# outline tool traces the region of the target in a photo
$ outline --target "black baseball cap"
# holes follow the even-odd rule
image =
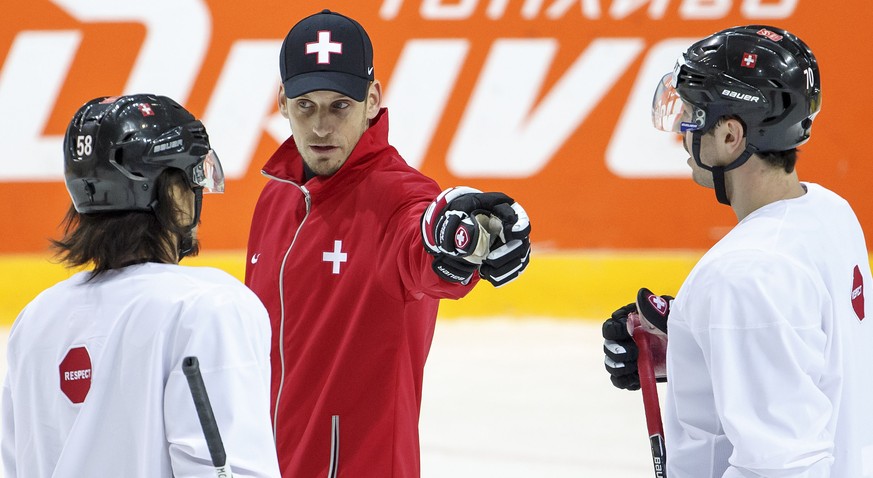
[[[321,90],[336,91],[357,101],[363,101],[367,94],[369,82],[374,81],[372,44],[366,32],[358,22],[341,14],[326,9],[300,21],[290,30],[283,43],[280,54],[280,72],[287,97],[292,98],[314,91]]]

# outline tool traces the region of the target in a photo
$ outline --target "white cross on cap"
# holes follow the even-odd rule
[[[330,53],[342,54],[342,42],[331,42],[331,32],[327,30],[318,31],[318,41],[306,43],[306,54],[317,54],[317,64],[330,64]]]

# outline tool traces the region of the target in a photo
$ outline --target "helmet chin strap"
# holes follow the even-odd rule
[[[715,166],[711,167],[703,164],[700,158],[700,145],[703,132],[697,130],[692,132],[692,156],[696,164],[703,169],[711,172],[713,178],[714,188],[718,202],[726,205],[730,205],[730,201],[727,195],[725,177],[726,172],[737,168],[743,165],[758,149],[752,145],[747,143],[746,147],[742,154],[732,162],[725,166]]]
[[[194,216],[192,222],[185,229],[185,234],[177,238],[177,242],[178,260],[190,255],[195,255],[199,250],[199,245],[197,240],[193,236],[192,232],[199,223],[202,205],[202,188],[195,188],[193,191],[195,196],[194,207]],[[153,212],[157,211],[158,202],[156,198],[148,205]],[[163,224],[166,229],[167,226],[158,214],[158,220]]]
[[[193,190],[195,195],[194,216],[192,223],[188,226],[186,236],[179,238],[178,242],[179,260],[193,253],[198,249],[198,245],[191,232],[199,224],[202,205],[202,196],[203,192],[202,188],[197,188]]]

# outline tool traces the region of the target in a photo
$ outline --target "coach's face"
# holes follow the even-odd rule
[[[338,92],[323,90],[310,92],[294,98],[287,98],[282,85],[278,96],[280,113],[288,119],[297,148],[308,167],[319,176],[329,176],[338,171],[348,158],[372,119],[378,114],[381,104],[381,85],[377,80],[370,84],[367,97],[361,103]]]

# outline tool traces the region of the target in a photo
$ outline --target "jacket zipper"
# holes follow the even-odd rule
[[[330,460],[327,478],[336,478],[338,474],[339,444],[340,446],[339,437],[340,439],[339,430],[339,415],[333,415],[331,419],[331,437]]]
[[[278,288],[280,303],[279,353],[280,359],[280,367],[281,371],[275,406],[273,416],[273,427],[274,443],[277,438],[277,431],[281,396],[284,388],[285,370],[284,337],[285,315],[284,284],[284,273],[286,262],[302,228],[309,216],[311,209],[311,197],[310,193],[306,187],[297,183],[270,175],[262,170],[261,173],[267,178],[295,186],[303,193],[305,198],[306,212],[303,219],[297,228],[292,239],[291,243],[284,254],[280,268],[278,280]],[[336,418],[338,423],[338,415]]]

